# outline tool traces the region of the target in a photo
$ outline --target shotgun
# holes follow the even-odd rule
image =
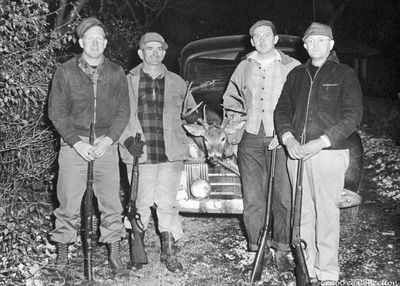
[[[124,224],[127,229],[129,234],[128,238],[129,242],[130,258],[130,266],[139,269],[141,268],[143,264],[147,264],[148,262],[143,239],[144,239],[144,227],[141,221],[140,215],[137,211],[136,205],[136,201],[138,190],[138,181],[139,177],[138,166],[138,157],[133,155],[133,161],[131,183],[128,193],[128,199],[125,205],[124,210]],[[141,136],[138,132],[135,137],[136,144],[141,142]]]
[[[267,199],[265,219],[265,223],[263,228],[262,228],[258,243],[258,248],[255,259],[254,265],[252,270],[250,282],[252,283],[256,281],[260,281],[264,264],[265,247],[270,248],[270,244],[268,239],[271,226],[270,221],[271,223],[271,215],[272,195],[274,188],[275,171],[276,163],[276,158],[277,148],[274,148],[271,153],[271,162],[269,175],[269,179],[267,193]]]
[[[93,175],[93,160],[88,162],[86,191],[84,196],[83,207],[82,237],[83,237],[82,241],[84,256],[84,272],[85,278],[89,281],[93,281],[92,268],[92,248],[93,226],[93,182],[94,184]],[[94,141],[94,124],[90,122],[89,144],[93,145]]]
[[[311,286],[310,278],[309,275],[305,259],[305,252],[307,245],[305,241],[301,238],[300,234],[301,214],[301,210],[303,190],[302,184],[303,174],[303,159],[299,159],[298,164],[295,191],[295,197],[294,206],[292,209],[292,243],[294,250],[296,266],[295,268],[296,286]],[[304,135],[302,135],[301,140],[301,145],[305,144],[304,143]]]

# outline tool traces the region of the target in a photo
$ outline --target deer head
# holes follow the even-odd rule
[[[228,157],[233,155],[228,138],[233,134],[241,130],[246,122],[245,116],[243,116],[238,120],[234,120],[234,117],[232,113],[228,114],[225,110],[226,109],[232,112],[240,114],[245,114],[247,113],[245,109],[227,107],[223,109],[223,119],[221,125],[213,124],[208,124],[205,111],[206,105],[203,106],[203,118],[198,119],[197,123],[191,124],[184,124],[183,126],[186,131],[194,137],[194,140],[197,145],[203,152],[207,154],[207,158],[210,162],[215,164]],[[184,110],[188,110],[181,116],[184,119],[197,110],[201,106],[202,102],[192,109],[187,109],[188,96],[192,96],[192,89],[190,83],[184,102]],[[213,82],[208,82],[196,88],[200,88],[215,83]],[[199,140],[195,138],[201,138],[204,140]],[[238,100],[242,99],[239,96]]]

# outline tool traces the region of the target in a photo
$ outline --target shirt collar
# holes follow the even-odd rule
[[[255,49],[248,57],[248,59],[250,59],[256,62],[261,63],[263,62],[259,60],[258,53]],[[274,55],[273,60],[267,62],[282,61],[282,57],[280,53],[275,49],[274,50]]]

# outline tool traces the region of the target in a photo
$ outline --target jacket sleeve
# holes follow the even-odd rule
[[[287,132],[294,134],[294,129],[292,125],[294,113],[294,105],[292,93],[294,89],[293,88],[293,72],[290,72],[288,75],[277,104],[274,111],[274,121],[276,132],[279,138],[282,139],[282,135]]]
[[[130,109],[127,80],[121,66],[120,68],[118,78],[118,82],[120,82],[119,89],[120,90],[114,91],[118,93],[117,98],[119,98],[118,105],[118,109],[115,116],[111,126],[105,135],[110,137],[114,142],[118,141],[118,140],[125,129],[128,123],[130,116]]]
[[[341,92],[340,101],[340,105],[341,110],[339,119],[333,124],[323,132],[330,138],[332,148],[334,148],[340,144],[340,143],[354,132],[361,122],[362,117],[363,113],[362,92],[360,84],[357,75],[353,69],[349,69],[343,77],[344,78],[343,87]]]
[[[69,90],[69,86],[67,77],[62,67],[59,67],[54,74],[51,88],[49,96],[49,100],[48,113],[49,117],[57,131],[67,144],[72,147],[76,142],[80,141],[80,138],[76,132],[74,128],[72,128],[68,115],[69,96],[68,94]]]
[[[234,97],[242,97],[244,102],[244,99],[241,91],[243,87],[243,82],[242,78],[244,70],[244,67],[245,63],[241,62],[237,67],[233,73],[231,77],[227,87],[223,95],[223,104],[225,108],[231,108],[238,109],[245,108],[239,100]]]

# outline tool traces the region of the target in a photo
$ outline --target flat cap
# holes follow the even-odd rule
[[[76,32],[79,38],[82,38],[85,32],[89,29],[95,26],[98,26],[105,30],[105,28],[102,22],[96,18],[94,17],[89,17],[85,19],[81,21],[81,22],[78,26],[77,25]]]
[[[146,43],[151,42],[157,42],[161,43],[164,50],[168,49],[168,45],[165,41],[163,37],[159,34],[155,32],[146,32],[141,38],[139,44],[141,49],[142,48],[143,48]]]
[[[315,22],[313,22],[310,26],[305,32],[303,37],[303,41],[305,41],[309,36],[318,35],[327,36],[331,39],[333,40],[333,36],[331,27],[328,25]]]

